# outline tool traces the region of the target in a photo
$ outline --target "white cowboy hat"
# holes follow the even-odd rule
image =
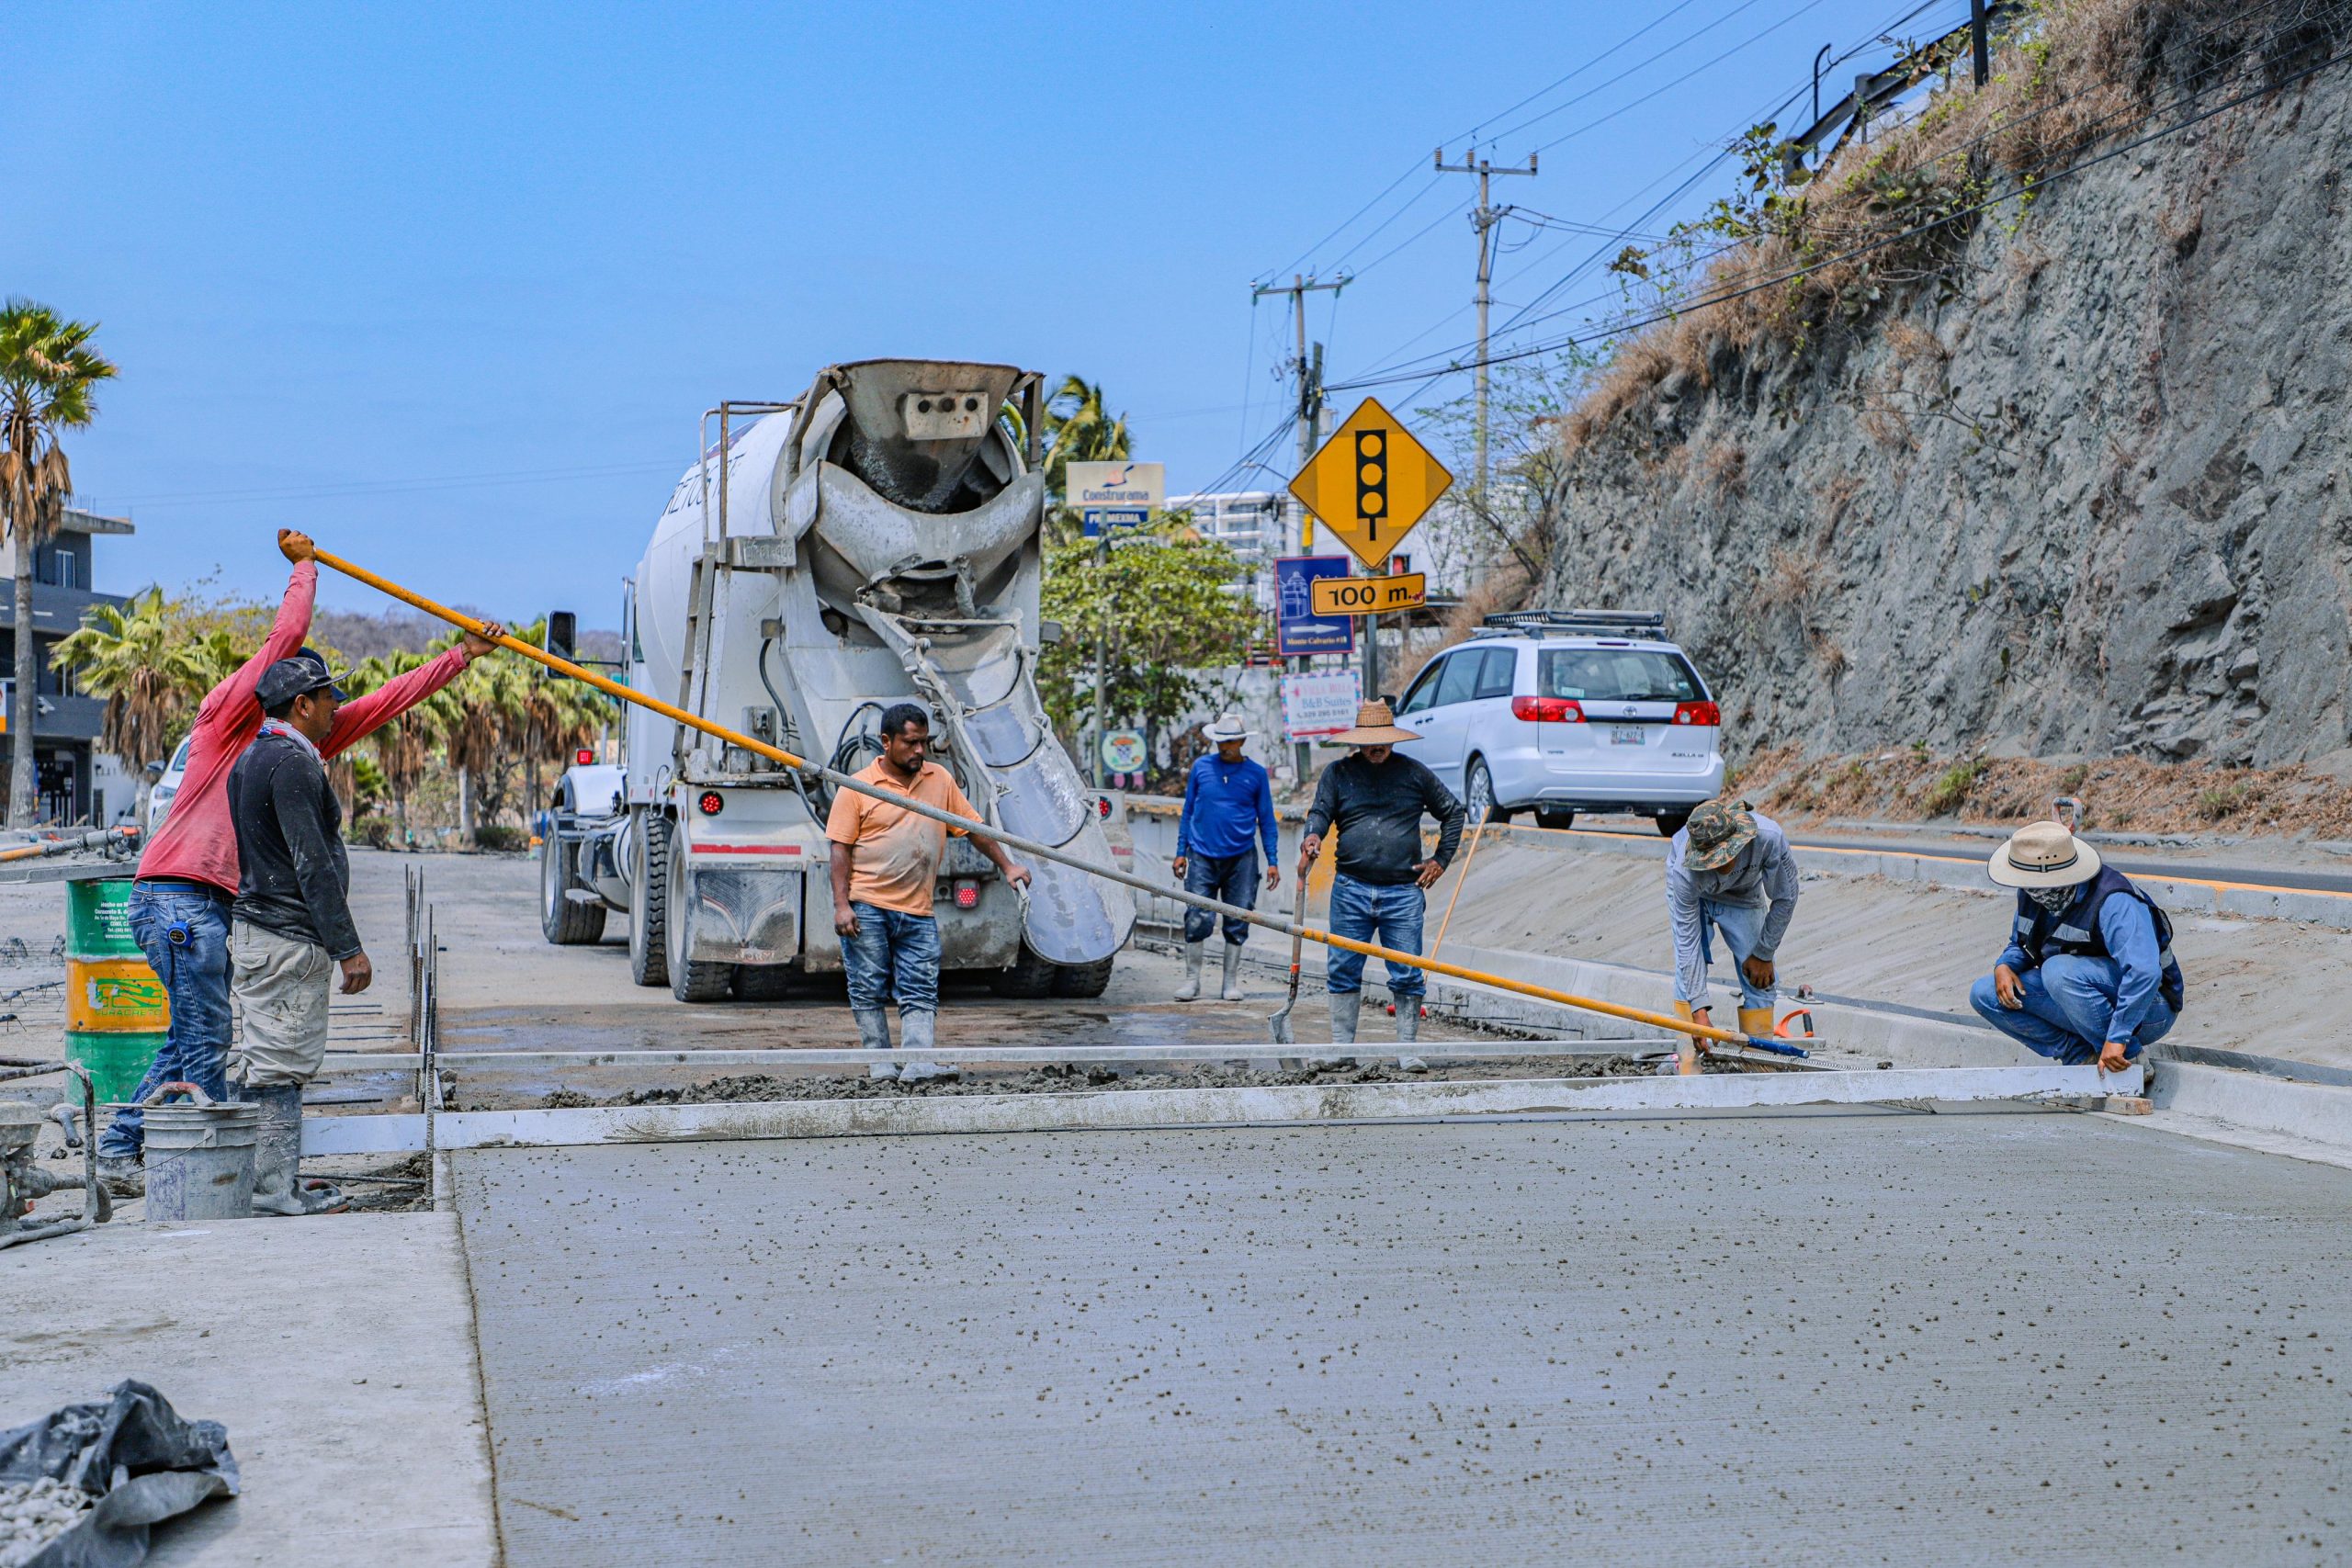
[[[1373,701],[1360,705],[1355,727],[1329,738],[1331,744],[1357,747],[1396,744],[1421,739],[1417,732],[1396,726],[1391,707],[1385,702]]]
[[[2055,821],[2038,821],[2020,828],[1989,860],[1990,879],[1999,886],[2020,888],[2069,886],[2097,876],[2103,862],[2096,849]]]
[[[1220,715],[1203,728],[1202,732],[1204,738],[1215,744],[1243,739],[1254,733],[1247,728],[1241,716],[1236,712],[1229,711]]]

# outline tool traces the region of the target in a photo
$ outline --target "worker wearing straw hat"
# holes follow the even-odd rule
[[[1266,859],[1263,886],[1270,890],[1280,886],[1278,827],[1267,769],[1242,754],[1250,732],[1238,713],[1226,712],[1202,729],[1216,750],[1195,761],[1189,773],[1170,868],[1189,891],[1244,908],[1254,908],[1259,886],[1258,841],[1262,840]],[[1184,916],[1185,976],[1175,999],[1193,1000],[1200,995],[1204,953],[1217,919],[1207,910],[1188,907]],[[1238,973],[1240,954],[1250,927],[1239,916],[1225,916],[1221,998],[1231,1001],[1242,999]]]
[[[1427,888],[1440,878],[1459,846],[1466,813],[1462,806],[1425,765],[1393,751],[1395,744],[1419,739],[1415,732],[1396,726],[1387,703],[1361,704],[1355,727],[1331,739],[1357,750],[1324,770],[1306,826],[1301,873],[1320,855],[1323,835],[1336,825],[1340,834],[1329,913],[1332,933],[1417,955],[1420,953]],[[1354,1043],[1360,1012],[1364,955],[1334,948],[1326,960],[1332,1043]],[[1421,970],[1389,959],[1386,980],[1396,1009],[1397,1040],[1417,1041],[1425,977]],[[1433,856],[1422,857],[1421,819],[1425,813],[1440,822],[1440,839]],[[1423,1066],[1417,1056],[1406,1055],[1400,1064],[1413,1070]]]
[[[2185,977],[2171,951],[2172,926],[2164,911],[2121,873],[2103,863],[2096,848],[2053,820],[2021,827],[1991,858],[1988,873],[1995,883],[2018,891],[2010,941],[1992,974],[1976,981],[1969,998],[1975,1011],[1995,1028],[2041,1055],[2071,1066],[2096,1061],[2103,1070],[2117,1071],[2173,1028],[2185,999]]]

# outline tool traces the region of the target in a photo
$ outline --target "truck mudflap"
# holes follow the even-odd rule
[[[865,603],[862,616],[899,657],[910,678],[944,716],[957,752],[975,775],[974,802],[994,827],[1054,847],[1087,864],[1113,869],[1114,858],[1089,792],[1078,771],[1046,723],[1018,622],[903,616]],[[1029,866],[1034,877],[1023,930],[1030,949],[1053,963],[1081,965],[1108,958],[1125,946],[1135,921],[1134,901],[1122,887],[1074,867],[1050,862]]]
[[[687,926],[688,956],[692,961],[760,964],[783,964],[799,957],[804,874],[800,871],[718,865],[705,858],[695,858],[688,883],[695,904]]]

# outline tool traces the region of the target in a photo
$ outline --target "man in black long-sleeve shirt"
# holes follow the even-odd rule
[[[1362,704],[1356,728],[1333,739],[1360,750],[1324,771],[1307,819],[1301,872],[1321,854],[1322,836],[1336,825],[1340,836],[1329,908],[1333,934],[1418,955],[1421,949],[1426,889],[1439,879],[1458,848],[1465,816],[1464,807],[1422,763],[1393,753],[1394,744],[1418,737],[1396,725],[1386,703]],[[1335,948],[1326,959],[1332,1043],[1342,1044],[1355,1042],[1364,955]],[[1387,961],[1388,989],[1396,1003],[1397,1039],[1408,1043],[1416,1041],[1426,982],[1422,970]],[[1440,820],[1440,840],[1432,858],[1421,855],[1421,820],[1425,812]],[[1408,1054],[1400,1061],[1411,1071],[1422,1068],[1420,1058]]]

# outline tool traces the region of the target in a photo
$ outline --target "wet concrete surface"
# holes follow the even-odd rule
[[[2346,1560],[2352,1172],[2194,1144],[2078,1115],[2011,1112],[1973,1115],[1845,1114],[472,1151],[457,1158],[508,1562],[571,1567],[650,1561],[1385,1563],[1476,1561],[2334,1562]]]

